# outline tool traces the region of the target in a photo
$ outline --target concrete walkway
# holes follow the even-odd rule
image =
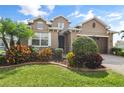
[[[116,72],[117,72],[124,75],[124,57],[122,57],[111,55],[106,55],[102,54],[103,59],[104,57],[103,64],[104,65],[109,68]]]

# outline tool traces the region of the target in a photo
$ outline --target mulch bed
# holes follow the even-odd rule
[[[104,67],[106,66],[101,66],[101,67],[96,69],[82,68],[78,68],[70,67],[68,64],[67,60],[65,60],[61,62],[56,62],[52,61],[48,62],[30,62],[18,64],[16,64],[5,66],[0,66],[0,68],[9,68],[18,67],[26,65],[34,65],[39,64],[37,65],[44,64],[42,65],[50,64],[57,65],[67,68],[71,70],[85,71],[105,71],[109,69],[109,68]]]

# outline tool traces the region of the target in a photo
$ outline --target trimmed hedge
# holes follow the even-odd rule
[[[61,48],[55,48],[54,53],[54,60],[57,61],[62,61],[63,59],[63,49]]]
[[[97,43],[93,39],[89,37],[84,36],[82,37],[75,38],[77,39],[74,41],[72,45],[73,51],[68,53],[66,57],[68,60],[70,66],[76,67],[80,68],[78,67],[85,67],[95,69],[95,68],[99,68],[101,66],[103,58],[102,58],[98,52],[99,51]]]
[[[96,41],[91,38],[86,36],[81,36],[83,37],[77,37],[75,41],[74,41],[72,45],[74,54],[76,55],[80,55],[78,56],[83,55],[87,55],[91,54],[98,53],[99,50],[98,47],[97,43],[95,42]]]
[[[111,53],[115,55],[119,55],[122,50],[121,48],[114,47],[112,48],[111,49]]]
[[[111,52],[113,55],[122,56],[124,57],[124,49],[115,47],[113,47],[112,49],[111,47]]]

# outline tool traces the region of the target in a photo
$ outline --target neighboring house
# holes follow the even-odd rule
[[[124,40],[120,40],[116,42],[115,47],[122,48],[124,48]]]
[[[2,36],[0,34],[0,50],[6,50],[5,46],[2,39]],[[10,41],[10,40],[9,36],[6,36],[6,40],[8,44]],[[18,38],[14,37],[14,41],[17,41],[17,39]],[[9,44],[8,45],[9,47]]]
[[[32,28],[35,33],[35,36],[34,36],[28,40],[28,45],[33,45],[31,46],[39,48],[44,47],[58,48],[63,48],[65,52],[72,50],[72,44],[74,40],[77,36],[88,36],[94,39],[97,43],[99,47],[101,53],[109,53],[111,48],[113,47],[113,35],[115,32],[108,30],[111,28],[106,25],[106,24],[96,17],[94,17],[72,28],[71,29],[69,20],[62,16],[58,16],[54,18],[49,22],[40,17],[34,18],[34,19],[29,21],[28,25]]]

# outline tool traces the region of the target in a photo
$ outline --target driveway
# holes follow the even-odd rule
[[[104,57],[103,64],[104,65],[109,68],[116,72],[117,72],[124,75],[124,57],[122,57],[111,55],[106,55],[102,54],[103,59]]]

